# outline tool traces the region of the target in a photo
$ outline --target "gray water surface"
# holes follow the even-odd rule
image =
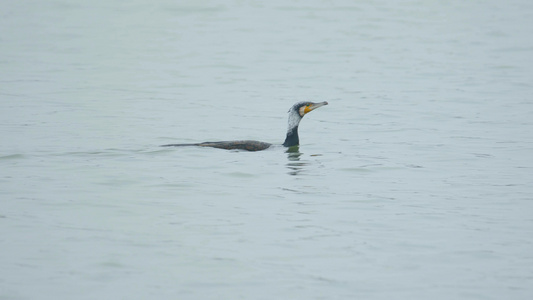
[[[525,0],[499,1],[183,1],[14,1],[3,3],[0,18],[0,299],[532,299],[533,291],[533,2]],[[330,103],[306,116],[300,125],[300,147],[291,151],[279,146],[258,153],[193,147],[161,148],[159,144],[248,139],[282,144],[285,136],[287,111],[293,103],[305,100]]]

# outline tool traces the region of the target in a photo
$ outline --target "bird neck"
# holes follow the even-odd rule
[[[294,127],[289,129],[287,132],[286,138],[283,144],[283,146],[288,147],[299,145],[298,127],[297,125]]]
[[[295,146],[299,144],[298,130],[298,126],[302,118],[298,113],[298,112],[290,110],[289,114],[288,123],[288,128],[286,138],[284,144],[283,142],[283,146],[288,147],[290,147]]]

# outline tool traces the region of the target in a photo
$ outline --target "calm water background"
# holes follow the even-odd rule
[[[512,1],[143,1],[57,1],[10,1],[2,4],[0,19],[0,299],[533,299],[533,1]],[[295,101],[327,101],[331,104],[308,115],[300,125],[301,148],[288,154],[283,147],[255,153],[193,148],[161,149],[159,144],[216,140],[249,139],[281,143],[285,136],[287,111]]]

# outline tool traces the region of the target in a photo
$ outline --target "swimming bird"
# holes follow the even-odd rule
[[[289,109],[288,128],[285,141],[282,145],[286,147],[290,147],[299,145],[298,127],[301,120],[306,114],[320,107],[327,105],[329,103],[325,101],[320,103],[306,102],[299,102],[295,104]],[[251,151],[259,151],[264,150],[272,146],[272,144],[253,140],[241,140],[237,141],[229,141],[209,142],[186,144],[172,144],[162,145],[162,147],[179,146],[188,146],[211,147],[230,150],[237,149]]]

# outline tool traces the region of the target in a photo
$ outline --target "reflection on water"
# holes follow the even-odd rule
[[[287,155],[288,153],[288,157],[289,163],[288,161],[287,166],[289,170],[288,174],[291,175],[297,175],[302,171],[304,166],[309,165],[307,164],[309,163],[300,161],[300,157],[302,154],[299,150],[299,146],[292,146],[294,147],[289,147],[286,151]]]

